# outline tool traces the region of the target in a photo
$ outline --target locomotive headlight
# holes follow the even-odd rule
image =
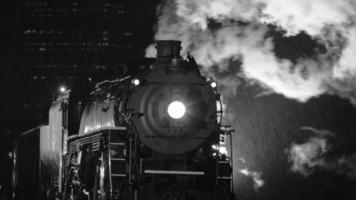
[[[61,93],[65,93],[67,90],[68,89],[64,86],[60,86],[59,89],[59,90]]]
[[[169,116],[173,118],[174,119],[178,119],[182,118],[185,114],[186,110],[185,106],[182,102],[178,101],[175,101],[171,102],[168,106],[167,113],[168,111]]]
[[[214,81],[213,80],[210,84],[212,88],[216,88],[217,87],[217,83]]]
[[[140,80],[137,78],[136,78],[132,80],[132,83],[136,86],[140,85]]]

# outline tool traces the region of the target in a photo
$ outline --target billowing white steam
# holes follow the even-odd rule
[[[299,144],[293,143],[288,150],[289,160],[292,164],[291,167],[291,171],[298,172],[305,176],[312,174],[315,170],[320,169],[328,170],[329,171],[333,171],[338,174],[345,175],[351,179],[356,179],[356,153],[338,156],[331,154],[334,145],[330,140],[334,137],[333,134],[325,130],[319,130],[311,128],[306,128],[311,131],[316,135],[308,139],[305,143]]]
[[[160,10],[157,33],[154,39],[174,39],[183,41],[183,51],[191,53],[204,68],[207,73],[211,72],[211,66],[219,66],[221,71],[227,71],[231,60],[241,60],[243,69],[235,76],[251,80],[266,89],[300,101],[305,101],[312,97],[327,93],[336,94],[350,99],[356,102],[356,64],[355,60],[356,52],[356,0],[350,0],[220,0],[172,0],[165,3]],[[325,47],[325,51],[314,50],[317,54],[310,58],[302,57],[293,62],[287,59],[277,58],[274,52],[274,44],[270,33],[270,23],[285,31],[287,36],[291,36],[303,31],[307,33]],[[152,48],[148,48],[147,55],[153,55]]]
[[[264,185],[264,181],[261,177],[261,173],[260,172],[252,171],[248,170],[250,169],[245,168],[243,169],[241,169],[238,171],[246,176],[251,177],[253,179],[254,183],[254,189],[257,190]]]
[[[265,6],[262,11],[265,22],[274,23],[292,35],[299,33],[300,31],[304,31],[313,36],[319,36],[326,27],[331,25],[340,26],[341,29],[345,28],[353,23],[356,11],[355,8],[356,2],[353,0],[298,0],[289,0],[285,1],[273,0],[261,0]]]
[[[292,163],[291,170],[295,172],[299,172],[304,175],[306,176],[310,174],[311,174],[315,167],[325,167],[327,166],[324,159],[321,157],[328,151],[327,142],[325,138],[310,138],[306,143],[302,144],[292,144],[292,145],[289,152],[289,158]]]
[[[262,173],[257,171],[250,170],[245,159],[243,157],[239,157],[238,160],[238,172],[246,176],[251,178],[253,181],[253,186],[256,191],[263,186],[264,186],[265,182],[262,178]]]

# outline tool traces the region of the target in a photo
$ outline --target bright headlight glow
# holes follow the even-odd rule
[[[137,86],[140,84],[140,80],[136,78],[134,80],[133,78],[133,83],[136,87]]]
[[[65,86],[60,86],[59,89],[60,92],[63,93],[67,91],[65,90],[67,90]]]
[[[210,83],[212,84],[210,84],[212,88],[216,88],[217,87],[217,83],[214,81],[212,82]]]
[[[183,117],[186,111],[185,105],[182,102],[178,101],[174,101],[172,102],[168,105],[168,109],[167,111],[170,117],[174,118],[175,119],[179,119]]]

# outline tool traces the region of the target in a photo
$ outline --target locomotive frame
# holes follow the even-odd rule
[[[127,200],[176,199],[233,199],[232,162],[231,136],[232,130],[221,125],[222,114],[220,96],[216,89],[216,83],[211,80],[207,81],[200,73],[197,65],[193,57],[188,56],[188,60],[182,59],[179,53],[180,49],[180,41],[157,41],[157,60],[152,67],[135,76],[130,76],[112,81],[106,81],[99,83],[91,94],[88,102],[82,113],[79,129],[73,134],[71,130],[69,113],[71,107],[70,92],[59,98],[52,106],[50,110],[49,123],[46,133],[40,133],[40,169],[58,169],[48,173],[51,180],[50,187],[39,189],[39,199],[87,200]],[[180,117],[176,118],[165,109],[178,100],[183,104],[185,113]],[[220,153],[220,145],[225,143],[225,148],[229,147],[229,154]],[[14,176],[18,183],[20,178],[16,175],[20,168],[15,165]],[[48,141],[54,145],[47,147],[41,147]],[[21,159],[21,152],[16,152],[17,159]],[[15,193],[14,198],[20,200],[19,195]]]

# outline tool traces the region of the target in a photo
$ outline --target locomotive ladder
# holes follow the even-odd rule
[[[218,154],[217,157],[218,161],[217,162],[217,178],[216,182],[219,183],[225,183],[229,184],[229,188],[232,193],[233,189],[233,162],[232,139],[232,135],[234,132],[228,125],[227,127],[223,127],[221,131],[224,138],[228,137],[229,142],[230,143],[225,146],[230,148],[229,149],[230,154],[226,155],[226,159],[220,160]],[[217,152],[219,155],[220,142],[222,141],[219,141]]]
[[[118,194],[120,188],[118,188],[119,185],[124,183],[127,179],[129,175],[128,176],[127,170],[131,168],[126,164],[131,162],[127,155],[128,153],[128,149],[127,145],[121,137],[126,133],[126,127],[118,127],[113,130],[110,130],[109,134],[108,143],[108,159],[109,163],[110,185],[110,193],[114,196]]]
[[[126,177],[127,174],[125,172],[121,171],[117,171],[113,172],[113,168],[122,167],[122,165],[126,164],[126,161],[125,157],[116,157],[110,154],[109,160],[110,158],[111,173],[111,177]],[[126,144],[122,142],[116,143],[118,142],[111,142],[110,145],[110,150],[114,149],[116,147],[121,150],[124,151],[126,151]]]

